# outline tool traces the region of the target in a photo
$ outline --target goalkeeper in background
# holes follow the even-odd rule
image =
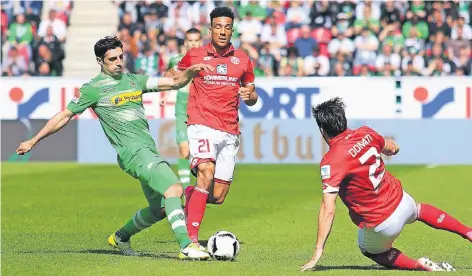
[[[42,139],[58,131],[68,123],[74,115],[80,114],[90,106],[96,114],[108,139],[117,152],[119,165],[121,169],[139,181],[149,206],[140,210],[120,229],[109,236],[108,243],[126,255],[140,255],[131,248],[130,237],[167,217],[170,223],[173,232],[180,245],[179,259],[208,259],[209,255],[199,246],[191,242],[187,232],[184,213],[181,206],[181,198],[183,194],[182,185],[165,160],[159,155],[154,141],[150,134],[148,124],[142,102],[142,93],[179,89],[187,84],[200,70],[213,71],[212,66],[201,64],[196,64],[172,78],[153,78],[145,75],[129,74],[123,74],[123,43],[115,37],[105,37],[97,42],[94,47],[96,59],[101,67],[101,72],[94,78],[79,89],[79,95],[68,104],[67,108],[54,116],[35,137],[20,144],[16,152],[20,155],[27,153]]]
[[[175,108],[176,126],[176,141],[179,147],[178,173],[183,187],[185,191],[188,186],[190,186],[190,176],[189,153],[189,147],[187,133],[187,107],[189,91],[189,83],[188,85],[179,89],[177,93]],[[186,52],[191,49],[202,46],[202,37],[201,33],[198,29],[192,28],[186,32],[184,44]],[[170,59],[168,69],[169,70],[175,67],[185,54],[185,52]],[[172,74],[166,72],[165,77],[172,77]]]

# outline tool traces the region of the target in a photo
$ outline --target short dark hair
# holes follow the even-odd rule
[[[345,114],[345,105],[340,97],[335,97],[316,106],[317,107],[312,107],[312,113],[318,125],[324,132],[329,138],[333,138],[345,131],[347,128],[347,120]]]
[[[199,30],[195,28],[189,28],[191,29],[187,30],[186,34],[198,34],[202,35],[201,34],[200,30]]]
[[[226,7],[218,7],[214,9],[213,9],[211,13],[210,14],[210,23],[211,25],[214,18],[223,17],[228,17],[232,19],[234,22],[234,14],[232,10],[230,8]]]
[[[123,49],[123,45],[121,41],[115,36],[107,36],[97,41],[94,47],[95,57],[99,57],[103,60],[105,55],[108,50],[113,50],[111,49],[119,48]]]

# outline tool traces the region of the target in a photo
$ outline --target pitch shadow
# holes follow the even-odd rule
[[[114,250],[100,249],[88,249],[86,250],[77,250],[79,251],[71,250],[48,250],[26,251],[2,252],[2,254],[32,254],[94,254],[109,255],[129,257],[143,257],[147,258],[168,259],[177,259],[177,252],[160,252],[156,253],[152,252],[142,252],[136,251],[141,255],[137,256],[126,256],[122,255],[119,251]]]
[[[388,270],[387,268],[380,266],[376,265],[366,266],[361,266],[347,265],[345,266],[318,266],[312,271],[320,271],[339,270]]]

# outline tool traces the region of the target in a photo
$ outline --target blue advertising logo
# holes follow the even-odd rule
[[[292,119],[296,118],[294,111],[294,107],[297,101],[297,95],[304,95],[304,118],[311,118],[311,96],[321,93],[318,87],[310,87],[298,88],[294,90],[284,87],[279,87],[273,88],[273,94],[271,95],[265,90],[259,87],[255,87],[260,101],[262,101],[262,107],[256,111],[252,111],[244,104],[240,106],[241,114],[246,118],[265,118],[272,110],[273,114],[273,118],[280,118],[283,110],[287,114],[288,118]],[[288,98],[288,102],[283,103],[282,97]]]
[[[426,101],[428,97],[429,93],[427,89],[423,87],[417,87],[414,91],[414,98],[422,104],[422,118],[432,118],[438,111],[442,109],[442,107],[451,102],[454,102],[454,87],[451,87],[444,89],[437,94],[436,97],[427,102]]]
[[[36,91],[28,101],[22,102],[24,97],[24,93],[22,89],[17,87],[11,89],[9,94],[10,98],[13,102],[17,103],[18,109],[17,113],[18,119],[22,122],[26,129],[26,135],[25,140],[31,139],[33,136],[33,130],[31,124],[29,120],[29,116],[35,111],[38,106],[49,101],[49,88],[43,88]],[[8,158],[8,162],[26,162],[30,159],[31,152],[29,152],[21,157],[15,153],[14,153]]]
[[[18,110],[17,114],[19,119],[25,118],[29,118],[29,117],[36,109],[40,105],[49,101],[49,88],[42,88],[36,91],[28,101],[22,102],[24,97],[24,93],[22,89],[17,87],[15,87],[10,90],[10,99],[18,105]]]

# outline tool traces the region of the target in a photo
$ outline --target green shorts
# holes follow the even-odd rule
[[[140,181],[142,189],[147,200],[151,206],[158,207],[156,206],[164,207],[164,200],[163,196],[169,187],[180,182],[178,178],[172,170],[167,162],[155,152],[149,149],[143,148],[137,152],[135,156],[126,164],[119,162],[120,167],[127,173],[136,179]]]
[[[187,117],[185,116],[176,116],[176,123],[175,127],[176,131],[176,141],[179,146],[182,142],[188,142],[187,129]]]

